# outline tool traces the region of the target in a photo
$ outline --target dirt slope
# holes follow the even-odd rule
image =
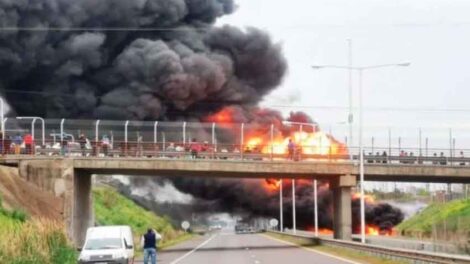
[[[22,209],[28,213],[28,215],[35,217],[42,217],[62,221],[63,203],[62,199],[44,191],[43,191],[19,177],[17,169],[12,167],[0,166],[0,195],[3,201],[4,208],[13,209]]]

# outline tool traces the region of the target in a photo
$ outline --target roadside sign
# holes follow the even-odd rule
[[[269,223],[271,227],[277,227],[279,223],[278,220],[273,218],[273,219],[270,220]]]
[[[181,224],[181,227],[186,231],[189,229],[190,225],[191,224],[187,221],[183,221]]]

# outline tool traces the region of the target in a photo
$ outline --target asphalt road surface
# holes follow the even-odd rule
[[[271,238],[261,234],[238,234],[223,232],[204,236],[186,242],[158,253],[158,264],[209,264],[207,263],[225,264],[308,264],[314,263],[319,264],[336,264],[355,263],[355,262],[328,255],[307,249],[298,247],[294,245]]]

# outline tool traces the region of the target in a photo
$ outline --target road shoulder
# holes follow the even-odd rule
[[[335,248],[327,246],[321,245],[306,245],[299,242],[294,239],[290,238],[277,234],[269,233],[261,234],[270,239],[272,239],[288,245],[293,245],[308,251],[310,251],[327,256],[347,262],[353,264],[405,264],[406,262],[395,261],[377,257],[367,255],[363,253],[352,250]]]

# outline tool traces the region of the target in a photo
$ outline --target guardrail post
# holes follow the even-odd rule
[[[212,124],[212,130],[211,134],[212,138],[211,137],[212,144],[212,148],[211,148],[212,153],[211,154],[213,160],[215,158],[216,146],[215,130],[216,126],[215,122],[214,121]]]
[[[183,122],[182,132],[183,134],[183,148],[186,149],[186,127],[187,123],[185,122]]]
[[[128,126],[129,122],[128,119],[125,123],[124,140],[124,156],[127,156],[128,152]]]
[[[93,152],[95,156],[98,156],[99,154],[99,126],[100,120],[96,120],[95,125],[95,139],[94,148]]]
[[[371,147],[372,155],[374,155],[375,149],[374,142],[375,144],[375,138],[373,137],[371,137]]]
[[[401,151],[401,137],[398,137],[398,145],[399,155]]]
[[[388,136],[389,154],[387,155],[388,163],[391,163],[392,149],[392,141],[391,128],[389,128],[388,131]]]
[[[426,136],[425,141],[425,156],[428,157],[429,157],[428,150],[428,146],[429,140]]]
[[[65,119],[61,119],[60,126],[60,145],[61,153],[59,154],[63,155],[65,154],[65,152],[64,154],[62,150],[64,147],[64,125]],[[55,140],[55,135],[54,138]]]
[[[32,141],[30,154],[33,155],[35,151],[35,142],[36,144],[35,135],[35,124],[36,120],[35,117],[32,121],[31,126],[32,126],[31,128],[32,132],[31,133],[33,141],[32,139]]]
[[[452,156],[453,152],[452,147],[452,130],[450,127],[449,132],[449,150],[450,148],[449,155],[449,160],[448,164],[451,165],[452,165]]]
[[[245,124],[243,123],[241,124],[240,141],[240,157],[243,161],[244,151],[244,130]]]
[[[270,131],[270,146],[271,144],[270,150],[271,148],[270,155],[270,159],[272,162],[273,158],[273,148],[274,132],[274,124],[271,124]]]
[[[158,122],[157,120],[154,124],[154,146],[155,156],[157,155],[158,147]]]
[[[166,136],[165,132],[162,132],[162,145],[163,151],[166,151]]]

